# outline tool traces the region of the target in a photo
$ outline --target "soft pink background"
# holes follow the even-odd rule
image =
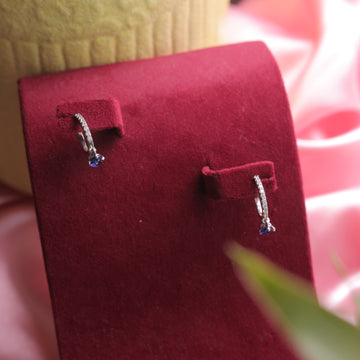
[[[354,309],[351,292],[360,287],[360,168],[359,164],[360,156],[360,46],[360,1],[356,0],[246,0],[231,8],[222,30],[225,42],[235,42],[260,39],[266,42],[272,51],[279,64],[286,86],[293,116],[303,177],[309,227],[312,258],[316,290],[322,304],[347,319],[354,320]]]
[[[360,0],[246,0],[237,5],[231,7],[222,28],[222,35],[225,43],[253,40],[263,40],[269,46],[278,62],[286,85],[293,114],[304,183],[316,290],[322,304],[347,319],[354,320],[354,310],[351,293],[360,287],[360,221],[360,166],[358,166],[360,149],[360,99],[359,84]],[[58,360],[54,328],[34,208],[32,200],[0,185],[0,360]]]

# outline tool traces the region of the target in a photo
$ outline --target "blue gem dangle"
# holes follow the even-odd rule
[[[98,154],[94,145],[93,139],[88,126],[84,118],[81,114],[78,113],[74,115],[74,118],[78,120],[83,130],[84,134],[80,132],[76,134],[85,152],[88,152],[89,154],[88,160],[89,166],[94,167],[98,167],[105,159],[106,158],[102,155]]]
[[[254,175],[254,180],[258,189],[259,195],[256,195],[254,200],[256,204],[259,215],[262,219],[262,220],[259,231],[260,235],[266,235],[268,234],[276,231],[276,228],[271,224],[270,219],[268,215],[268,206],[265,191],[261,180],[259,176],[257,174],[255,177]]]

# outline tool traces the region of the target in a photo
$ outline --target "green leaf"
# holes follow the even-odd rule
[[[353,297],[355,303],[356,313],[356,324],[359,329],[360,327],[360,297],[356,292],[355,294],[354,292]]]
[[[300,357],[307,360],[360,360],[360,331],[355,327],[332,314],[320,307],[312,290],[305,282],[282,270],[260,255],[259,255],[234,243],[227,247],[226,252],[233,262],[242,282],[266,316],[268,316]]]
[[[345,266],[340,257],[336,252],[332,252],[330,258],[333,265],[333,266],[340,277],[344,281],[346,281],[346,278],[350,276],[349,275],[345,267]],[[360,298],[358,294],[350,289],[353,300],[355,305],[356,311],[356,320],[357,326],[359,329],[360,325]]]

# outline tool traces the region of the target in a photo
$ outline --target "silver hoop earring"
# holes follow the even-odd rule
[[[268,206],[265,191],[261,180],[259,176],[257,174],[255,177],[254,175],[254,180],[258,189],[259,195],[255,195],[255,201],[259,215],[262,218],[262,222],[260,226],[260,232],[259,230],[260,235],[266,235],[268,234],[276,231],[276,228],[271,224],[270,219],[268,215]]]
[[[84,133],[80,132],[76,134],[85,152],[88,152],[89,154],[88,160],[89,166],[94,167],[98,167],[105,159],[105,157],[97,153],[90,130],[83,116],[79,113],[78,113],[73,116],[79,121]],[[85,133],[85,138],[84,136]]]

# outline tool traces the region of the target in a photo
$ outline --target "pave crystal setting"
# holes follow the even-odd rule
[[[105,159],[105,157],[97,153],[90,130],[84,118],[81,114],[78,113],[73,116],[79,121],[79,122],[83,130],[83,134],[82,132],[77,133],[77,136],[82,146],[84,151],[89,153],[89,157],[88,160],[89,166],[94,167],[98,167]]]
[[[271,224],[270,219],[268,215],[268,207],[267,200],[264,188],[261,180],[259,176],[257,174],[255,177],[254,175],[254,180],[258,189],[259,194],[255,196],[255,201],[259,215],[262,218],[262,222],[260,226],[260,230],[259,231],[260,235],[266,235],[276,231],[276,228]]]

